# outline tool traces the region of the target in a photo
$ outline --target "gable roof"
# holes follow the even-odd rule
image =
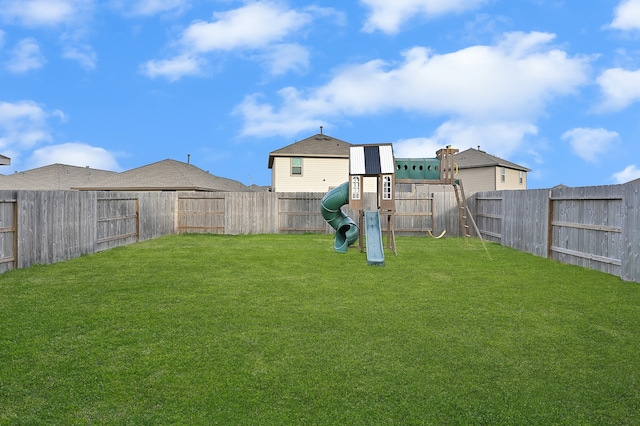
[[[10,158],[3,155],[0,155],[0,165],[9,165],[11,164],[11,160]]]
[[[239,192],[252,191],[254,190],[237,181],[213,175],[193,165],[170,159],[161,161],[113,175],[89,185],[79,185],[71,189],[86,190],[135,191],[186,191]]]
[[[275,157],[308,157],[331,158],[349,158],[349,149],[352,144],[322,133],[320,133],[307,138],[271,152],[269,155],[268,168],[272,168]]]
[[[466,150],[455,154],[454,158],[456,163],[460,169],[464,169],[484,167],[504,167],[516,170],[530,172],[531,170],[527,168],[489,154],[478,149],[470,148]]]
[[[116,175],[116,172],[102,170],[61,164],[53,164],[21,172],[17,172],[0,178],[0,189],[15,190],[68,190],[73,187],[79,185],[89,185],[106,177]]]

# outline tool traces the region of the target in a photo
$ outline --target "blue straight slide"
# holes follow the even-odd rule
[[[365,211],[366,248],[367,260],[368,265],[384,266],[384,254],[381,231],[379,210],[374,211]]]

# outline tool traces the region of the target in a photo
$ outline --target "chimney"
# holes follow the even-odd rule
[[[190,164],[190,154],[187,154],[187,164]]]
[[[320,134],[323,134],[323,126],[320,126]]]

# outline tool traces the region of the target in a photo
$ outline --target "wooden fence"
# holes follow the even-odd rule
[[[123,245],[172,233],[176,230],[174,225],[175,197],[173,193],[129,193],[62,191],[0,191],[0,272],[12,269],[23,268],[38,264],[49,264]]]
[[[111,248],[170,234],[189,232],[227,234],[328,233],[334,232],[321,217],[320,206],[324,193],[278,193],[256,192],[226,193],[182,192],[11,191],[0,191],[0,271],[52,263]],[[640,282],[640,181],[625,185],[541,190],[485,192],[468,195],[467,203],[484,238],[528,253],[599,270],[619,276],[626,280]],[[450,187],[422,185],[404,189],[396,193],[396,216],[394,226],[398,235],[426,235],[429,230],[437,235],[446,230],[446,236],[458,236],[458,211],[455,196]],[[375,208],[374,194],[365,194],[365,206]],[[357,221],[357,213],[344,206],[345,212]]]
[[[476,204],[476,222],[484,238],[521,251],[571,264],[597,270],[618,276],[627,281],[640,282],[640,180],[623,185],[619,185],[573,188],[564,187],[542,190],[483,192],[475,194]]]
[[[324,220],[321,213],[321,201],[325,193],[308,192],[288,193],[231,193],[181,192],[177,194],[178,214],[177,233],[245,234],[312,233],[332,233],[332,229]],[[429,191],[443,188],[435,188],[424,185],[407,192],[397,192],[396,205],[397,212],[394,225],[397,235],[426,235],[428,231],[439,232],[446,230],[451,235],[457,235],[458,229],[456,201],[454,193],[446,190],[439,193]],[[365,206],[375,209],[376,202],[375,194],[365,193]],[[344,206],[343,211],[357,222],[357,212],[352,211],[348,206]]]

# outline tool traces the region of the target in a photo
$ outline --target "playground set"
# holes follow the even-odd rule
[[[354,145],[350,147],[349,166],[349,181],[329,191],[321,200],[321,212],[323,217],[336,231],[334,242],[334,251],[346,254],[349,246],[359,239],[359,247],[361,252],[366,249],[368,265],[384,266],[384,248],[390,248],[397,256],[394,227],[396,209],[395,202],[395,186],[402,183],[415,184],[444,184],[453,186],[457,203],[460,234],[466,237],[473,236],[473,228],[468,225],[474,222],[467,205],[461,180],[455,178],[458,170],[453,157],[459,150],[448,147],[438,150],[435,158],[394,158],[392,144],[381,144],[377,145]],[[365,209],[364,178],[376,178],[376,210]],[[343,212],[342,205],[349,205],[350,209],[358,212],[358,223]],[[383,243],[381,220],[386,220],[386,247]]]

